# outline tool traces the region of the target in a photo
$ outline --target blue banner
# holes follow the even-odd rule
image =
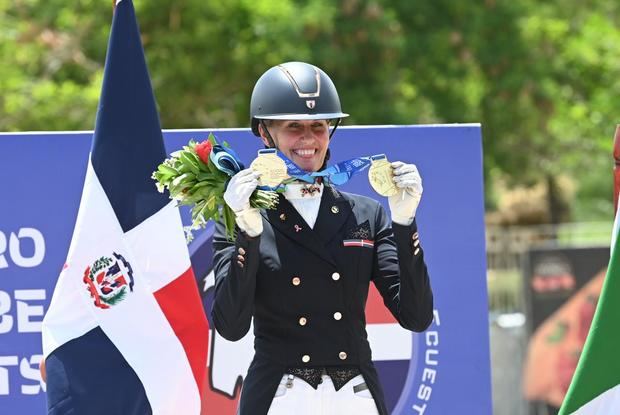
[[[488,415],[492,414],[486,280],[481,131],[479,125],[440,125],[436,126],[365,127],[340,128],[330,143],[332,162],[353,159],[360,156],[385,153],[389,160],[416,163],[423,179],[424,195],[416,216],[435,295],[435,322],[425,333],[412,334],[399,327],[385,309],[377,293],[371,290],[367,310],[368,331],[374,358],[385,392],[388,408],[392,414],[465,414]],[[41,321],[48,306],[58,276],[66,258],[79,204],[92,136],[91,132],[61,132],[57,133],[0,133],[0,178],[2,185],[0,200],[0,408],[2,413],[38,414],[45,412],[45,386],[40,380],[38,366],[41,356]],[[208,413],[232,415],[239,392],[238,378],[244,375],[252,355],[252,334],[238,342],[228,342],[211,330],[208,389],[204,391]],[[246,129],[178,130],[164,132],[168,153],[179,149],[191,139],[202,141],[213,131],[220,142],[227,141],[246,166],[253,160],[263,144]],[[195,274],[199,281],[205,305],[210,307],[212,284],[210,239],[214,230],[209,226],[196,234],[190,248]],[[379,199],[387,209],[387,200],[373,191],[365,174],[356,174],[339,189]],[[189,211],[184,209],[185,225],[190,225]]]

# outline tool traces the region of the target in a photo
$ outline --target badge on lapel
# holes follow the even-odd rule
[[[343,246],[348,247],[359,247],[374,248],[374,242],[371,238],[371,231],[368,219],[366,221],[359,225],[348,230],[345,235],[345,239],[343,241]]]

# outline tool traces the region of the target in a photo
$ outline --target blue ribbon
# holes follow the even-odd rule
[[[318,172],[309,173],[304,171],[291,160],[278,150],[274,149],[267,149],[263,150],[259,150],[259,154],[265,154],[274,153],[284,161],[286,165],[288,174],[296,179],[310,183],[314,183],[317,177],[323,177],[326,181],[335,185],[342,185],[348,182],[353,175],[363,171],[370,166],[372,160],[381,158],[385,158],[385,154],[367,157],[368,156],[353,158],[330,166]],[[260,186],[259,189],[266,190],[278,190],[284,186],[280,185],[274,188],[266,186]]]
[[[311,176],[316,177],[323,177],[330,183],[337,185],[342,185],[348,182],[353,175],[363,171],[371,165],[371,157],[358,157],[351,159],[330,166],[323,170],[315,173],[311,173]]]
[[[209,158],[216,168],[231,177],[245,168],[235,151],[228,147],[225,147],[219,144],[215,144],[210,153]]]

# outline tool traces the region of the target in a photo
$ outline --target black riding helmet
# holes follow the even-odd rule
[[[348,114],[342,112],[339,98],[336,88],[327,74],[316,66],[302,62],[287,62],[271,68],[262,75],[256,83],[251,96],[250,113],[252,131],[256,136],[260,136],[258,125],[264,120],[312,120],[316,119],[337,120],[329,137],[331,137],[341,118],[348,117]]]

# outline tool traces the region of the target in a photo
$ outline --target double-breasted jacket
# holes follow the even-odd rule
[[[215,296],[211,313],[215,327],[224,338],[234,341],[242,338],[248,331],[253,317],[255,341],[255,355],[243,384],[239,408],[240,415],[262,415],[267,413],[280,380],[288,367],[356,366],[363,375],[381,414],[387,415],[382,389],[371,359],[364,312],[370,282],[374,283],[391,313],[404,328],[415,331],[423,331],[431,324],[433,313],[433,296],[415,221],[409,226],[392,224],[382,206],[375,200],[362,196],[340,192],[330,185],[325,184],[315,225],[311,229],[290,203],[282,196],[276,209],[261,211],[264,230],[260,236],[251,238],[239,230],[234,241],[227,240],[223,226],[218,225],[214,239]]]

